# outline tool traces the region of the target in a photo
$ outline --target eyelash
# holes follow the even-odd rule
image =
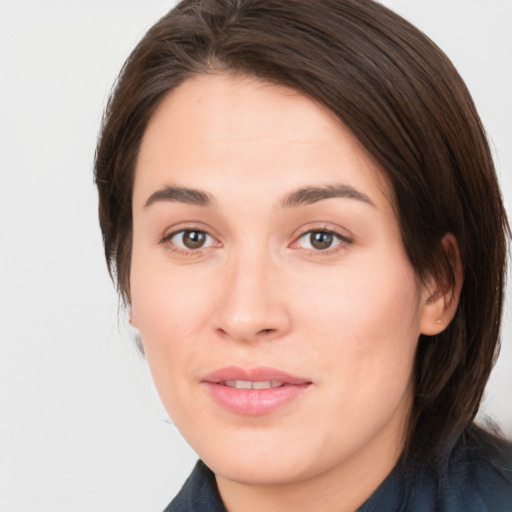
[[[324,250],[314,249],[306,249],[310,255],[328,256],[339,252],[345,249],[353,243],[353,240],[337,231],[330,228],[320,226],[312,229],[309,229],[300,234],[291,245],[293,248],[300,240],[309,235],[310,237],[314,233],[326,234],[332,236],[338,243],[334,247],[330,247]]]
[[[195,227],[187,227],[172,232],[166,235],[161,239],[159,243],[168,247],[172,251],[176,253],[181,256],[186,256],[191,257],[200,255],[203,252],[202,249],[205,249],[210,247],[201,247],[197,249],[188,249],[182,248],[171,242],[171,241],[176,235],[194,232],[203,234],[212,240],[216,240],[203,228]]]
[[[334,254],[346,248],[352,244],[353,240],[337,231],[326,227],[317,227],[303,232],[291,243],[289,247],[296,248],[299,241],[305,237],[314,233],[320,233],[332,236],[338,242],[334,247],[330,247],[324,250],[316,249],[311,249],[303,248],[311,255],[315,255],[326,256]],[[194,232],[201,233],[212,240],[216,239],[202,228],[196,227],[187,227],[172,232],[164,236],[158,243],[165,245],[172,251],[181,256],[192,257],[202,255],[203,249],[207,249],[213,246],[202,246],[196,249],[183,249],[170,241],[177,235]],[[220,242],[216,242],[221,246]]]

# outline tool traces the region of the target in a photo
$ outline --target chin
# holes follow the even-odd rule
[[[227,442],[212,443],[207,446],[198,446],[196,451],[204,462],[216,475],[237,483],[249,485],[284,485],[310,478],[328,468],[322,468],[323,463],[328,466],[332,461],[319,459],[321,448],[303,440],[291,439],[282,433],[278,436],[267,438],[254,433],[252,441],[248,439],[236,442],[232,439]]]
[[[257,486],[280,485],[290,484],[294,482],[306,479],[310,476],[307,471],[301,470],[300,466],[288,462],[281,456],[277,462],[274,458],[262,460],[260,456],[253,459],[244,458],[244,460],[226,460],[226,457],[221,460],[203,460],[207,465],[215,474],[233,482],[245,485]]]

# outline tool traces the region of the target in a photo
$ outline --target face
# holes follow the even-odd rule
[[[221,479],[253,484],[298,482],[334,471],[355,475],[366,465],[395,462],[404,441],[404,430],[411,402],[411,379],[414,355],[428,300],[405,254],[398,223],[390,201],[391,193],[380,170],[350,132],[329,111],[294,91],[252,79],[218,75],[193,78],[170,93],[159,107],[145,131],[136,168],[133,201],[133,246],[131,276],[132,323],[140,332],[154,381],[167,411],[188,442]]]

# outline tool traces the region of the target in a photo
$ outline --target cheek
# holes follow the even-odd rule
[[[363,444],[373,437],[398,414],[406,415],[410,405],[413,364],[418,337],[418,314],[419,292],[412,272],[398,272],[393,275],[370,271],[368,266],[366,273],[357,273],[355,268],[336,280],[331,279],[322,291],[312,288],[316,292],[302,303],[302,325],[305,332],[305,342],[310,341],[308,359],[317,370],[320,377],[319,386],[324,391],[319,395],[318,412],[310,426],[312,430],[319,422],[336,425],[327,431],[323,440],[324,445],[347,452]]]
[[[131,290],[133,318],[133,324],[141,334],[147,359],[156,380],[158,380],[158,371],[160,367],[164,368],[177,361],[184,356],[185,348],[192,338],[194,330],[198,328],[201,303],[197,299],[199,286],[182,279],[179,273],[170,273],[168,265],[146,255],[141,251],[135,249],[132,257],[131,278]]]
[[[132,304],[136,322],[136,327],[140,332],[148,365],[157,391],[173,422],[180,423],[181,413],[184,403],[187,403],[188,391],[184,384],[190,380],[191,362],[195,353],[193,340],[197,340],[197,332],[199,324],[200,306],[193,298],[198,296],[197,291],[191,294],[177,276],[172,279],[164,272],[159,272],[152,266],[152,270],[138,271],[140,267],[135,265],[133,275],[135,286],[132,285]]]
[[[308,295],[297,300],[298,308],[298,321],[307,333],[306,338],[314,341],[311,346],[313,360],[334,380],[344,382],[337,389],[347,393],[347,401],[351,394],[365,395],[373,402],[371,395],[380,395],[394,386],[398,394],[409,384],[419,332],[419,308],[420,294],[413,271],[406,260],[403,265],[386,266],[382,264],[347,267],[338,277],[322,280],[324,284],[321,288],[313,283],[303,283],[309,291]]]
[[[386,337],[393,333],[404,335],[418,330],[418,319],[420,294],[414,273],[406,260],[402,266],[398,264],[385,266],[385,263],[357,261],[353,264],[344,266],[338,270],[301,276],[299,285],[294,288],[293,282],[289,283],[290,295],[300,313],[298,317],[308,318],[308,323],[313,327],[338,330],[340,336],[358,337],[360,343],[364,345],[370,341],[364,338],[378,336]]]

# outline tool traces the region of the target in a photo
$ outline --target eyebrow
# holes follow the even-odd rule
[[[375,207],[375,205],[368,196],[352,187],[344,184],[303,187],[285,196],[282,202],[282,206],[286,208],[312,204],[326,199],[335,198],[346,198],[358,200]],[[152,194],[145,202],[144,208],[147,208],[153,204],[160,201],[173,201],[206,207],[215,204],[214,195],[197,189],[175,186],[165,186]]]
[[[333,198],[347,198],[361,201],[374,207],[375,205],[368,196],[352,187],[344,184],[336,184],[334,185],[327,185],[320,187],[313,186],[301,188],[287,195],[282,202],[283,207],[294,207],[312,204],[322,200]]]
[[[208,193],[195,189],[175,186],[165,186],[152,194],[145,202],[144,209],[159,201],[172,201],[201,206],[210,206],[214,203],[214,199],[212,195]]]

